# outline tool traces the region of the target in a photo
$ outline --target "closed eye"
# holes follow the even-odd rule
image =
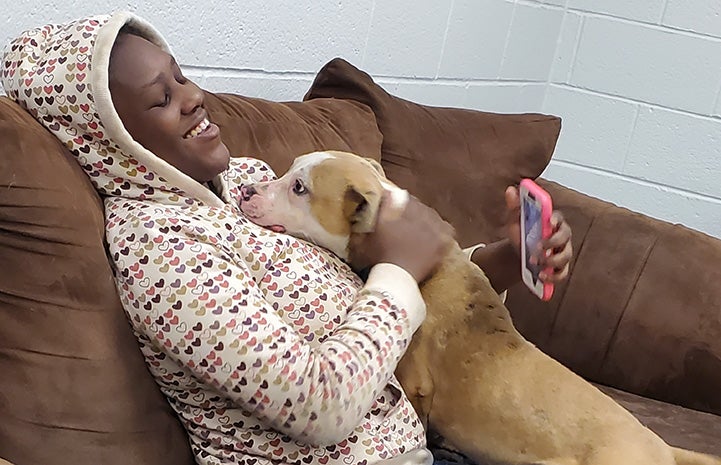
[[[169,89],[165,88],[164,93],[162,101],[157,101],[150,107],[153,108],[161,108],[165,107],[170,103],[171,99]]]

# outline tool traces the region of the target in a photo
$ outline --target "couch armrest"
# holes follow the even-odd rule
[[[519,284],[509,291],[508,305],[518,329],[541,349],[587,379],[635,393],[705,411],[721,414],[721,312],[721,241],[696,231],[650,218],[576,192],[554,183],[541,180],[541,184],[554,197],[554,206],[562,211],[573,228],[575,257],[570,279],[558,288],[549,304],[540,302]]]

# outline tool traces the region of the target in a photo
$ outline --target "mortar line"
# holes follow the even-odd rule
[[[447,43],[448,32],[450,29],[450,24],[453,11],[455,3],[455,0],[451,0],[451,2],[447,18],[446,25],[442,42],[441,52],[440,56],[438,60],[437,69],[435,76],[436,80],[440,75],[441,65],[444,59],[446,43]]]
[[[630,153],[630,149],[632,144],[634,135],[636,130],[637,124],[639,118],[641,106],[636,104],[634,119],[632,124],[631,137],[628,142],[624,156],[623,163],[622,162],[621,173],[625,173],[628,157]]]
[[[517,6],[517,0],[513,1],[513,6],[509,23],[509,27],[506,35],[502,57],[499,67],[497,71],[497,79],[500,80],[501,78],[501,73],[503,69],[504,65],[506,61],[506,56],[510,39],[511,33],[513,26],[515,18]]]
[[[582,14],[579,14],[580,22],[578,30],[576,36],[572,58],[570,67],[566,77],[566,83],[570,83],[574,72],[578,56],[578,52],[580,48],[580,44],[585,27],[586,23],[586,16]]]
[[[663,9],[662,10],[661,17],[658,24],[661,25],[663,25],[666,15],[669,3],[669,0],[665,0]]]
[[[549,89],[550,89],[551,77],[553,74],[553,72],[562,42],[562,38],[564,30],[564,26],[568,18],[567,12],[568,10],[567,4],[569,0],[564,1],[563,13],[563,17],[559,28],[554,52],[547,76],[543,99],[541,103],[541,112],[545,107],[546,103]]]
[[[365,69],[365,64],[367,55],[368,45],[371,33],[371,29],[375,13],[376,4],[376,0],[374,0],[371,7],[371,11],[369,17],[368,24],[366,32],[366,37],[364,46],[363,53],[361,60],[361,67]]]

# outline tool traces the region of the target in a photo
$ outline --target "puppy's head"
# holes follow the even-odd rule
[[[274,181],[243,186],[240,208],[251,221],[279,232],[284,232],[310,241],[328,249],[344,259],[348,257],[348,245],[351,234],[369,232],[374,229],[379,206],[385,191],[406,193],[387,180],[380,165],[375,161],[344,152],[316,152],[298,157],[285,175]]]

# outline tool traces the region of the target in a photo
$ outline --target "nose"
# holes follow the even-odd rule
[[[243,185],[240,189],[241,197],[243,201],[249,201],[252,196],[257,194],[257,192],[254,186],[252,185]]]
[[[194,113],[203,106],[204,100],[204,95],[200,87],[189,81],[182,85],[183,95],[182,93],[183,103],[181,110],[186,116]]]

